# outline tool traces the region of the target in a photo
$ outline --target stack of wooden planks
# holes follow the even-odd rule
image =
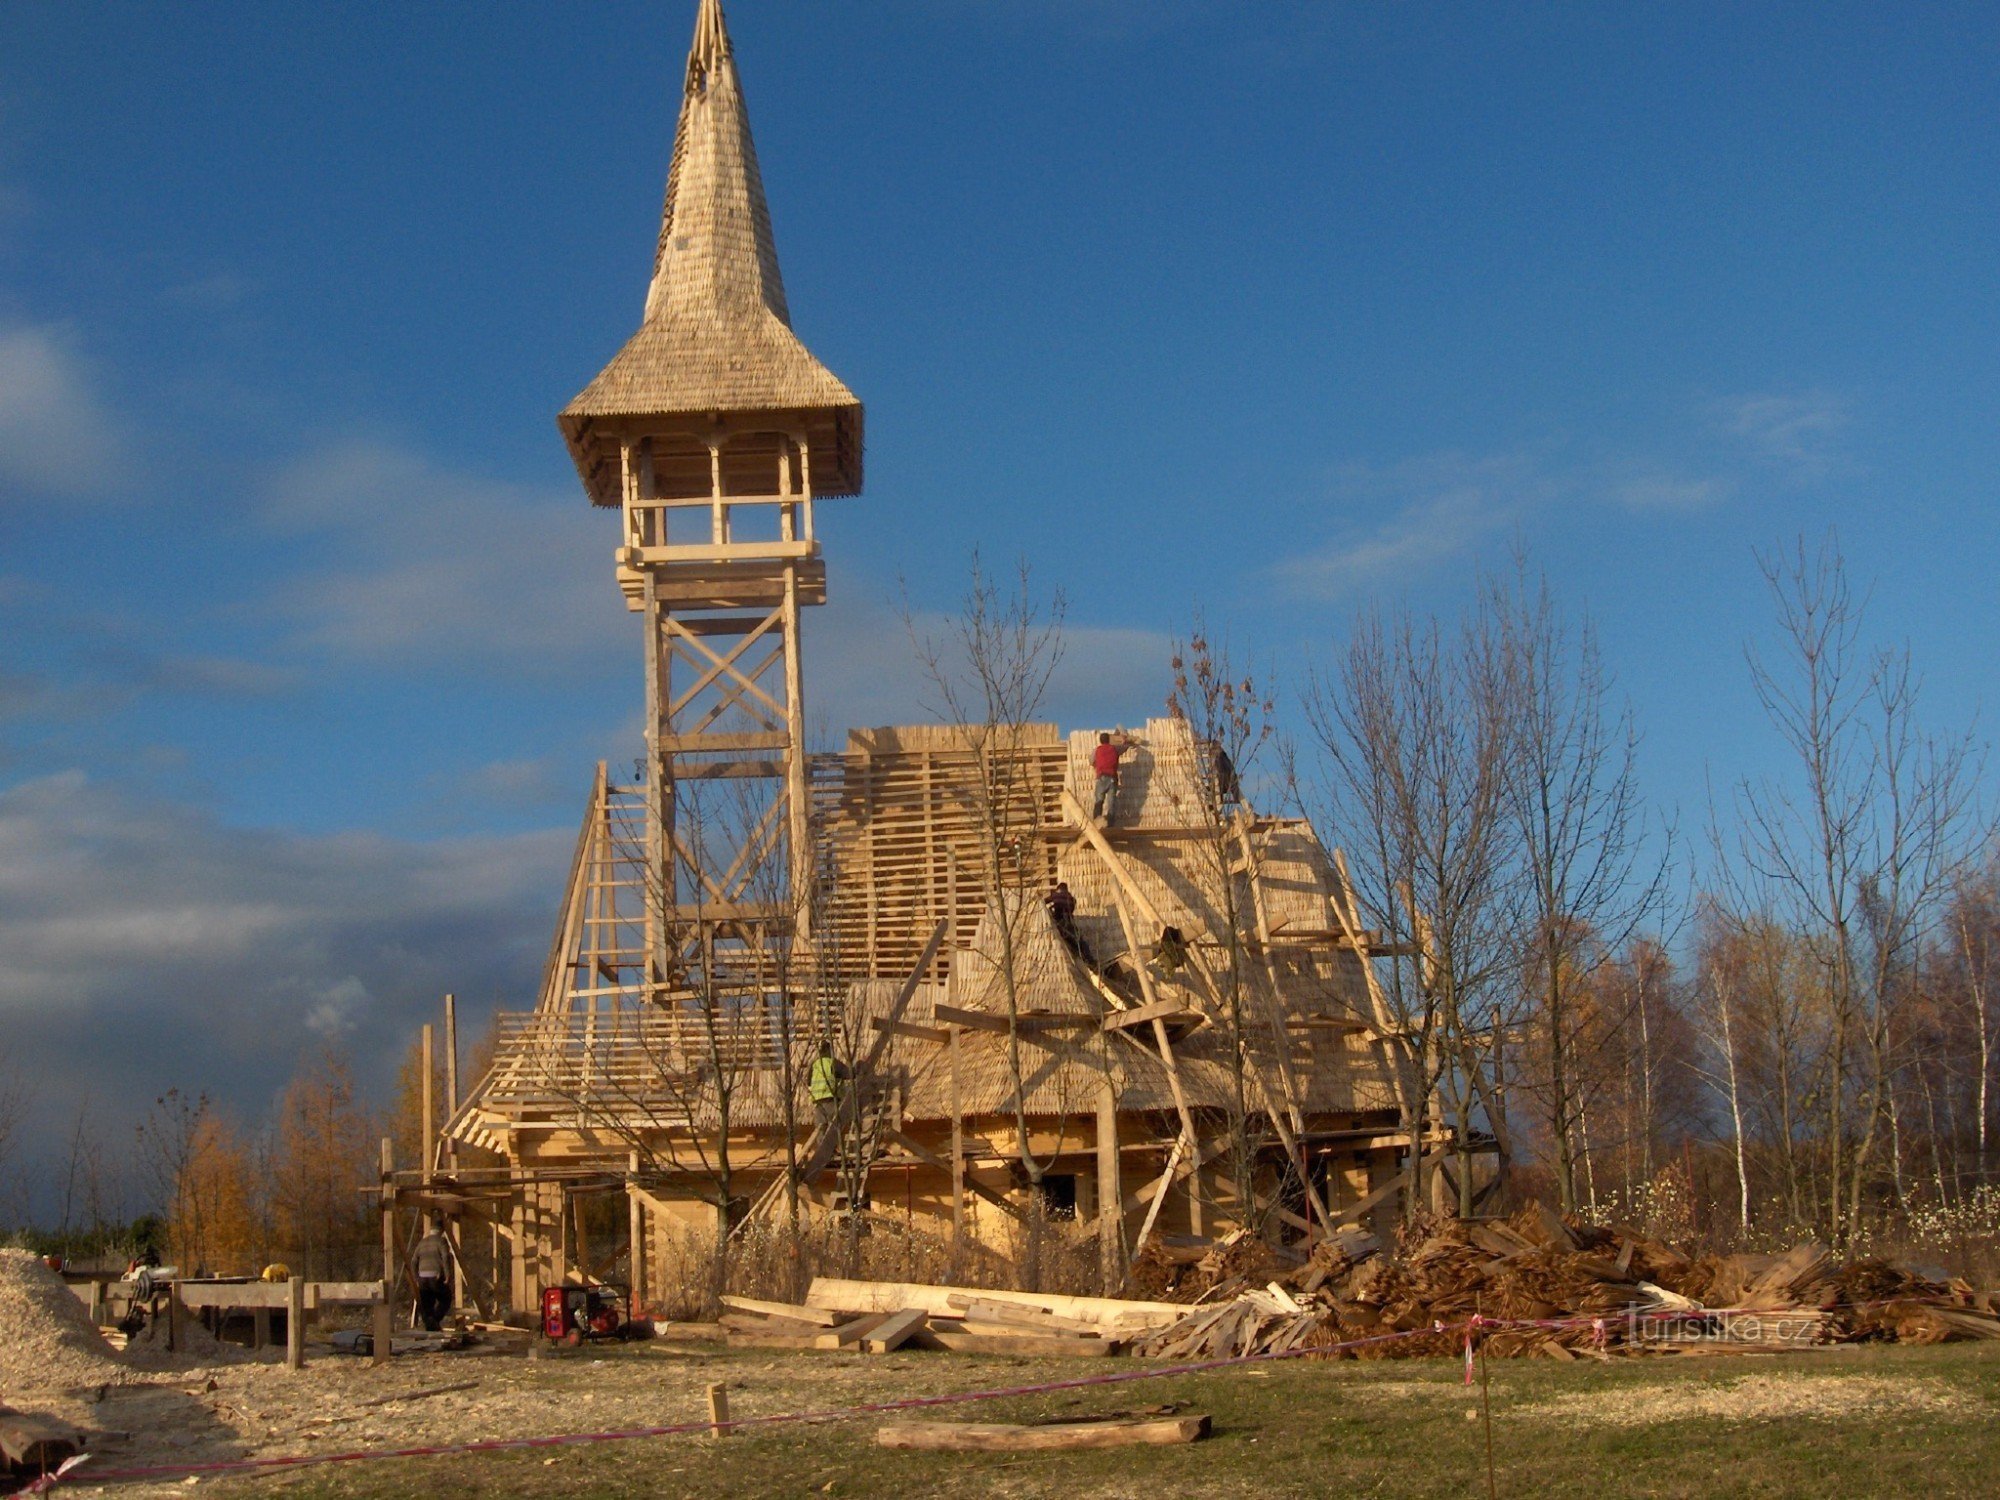
[[[901,1347],[1036,1356],[1102,1356],[1122,1352],[1137,1341],[1177,1320],[1186,1309],[1172,1304],[925,1284],[858,1281],[816,1277],[803,1304],[788,1304],[734,1296],[724,1297],[721,1321],[726,1342],[745,1347],[834,1350],[886,1353]]]

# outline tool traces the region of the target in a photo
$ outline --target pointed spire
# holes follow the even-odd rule
[[[688,64],[646,313],[648,319],[678,306],[756,301],[790,324],[764,190],[720,0],[701,0]]]
[[[640,329],[558,418],[580,474],[595,504],[619,504],[619,436],[637,422],[697,414],[711,418],[727,413],[791,413],[812,436],[815,494],[856,494],[861,484],[861,405],[854,395],[807,350],[792,331],[766,200],[721,0],[700,0],[669,171],[655,260]]]

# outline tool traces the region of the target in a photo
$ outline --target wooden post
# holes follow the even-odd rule
[[[268,1347],[271,1341],[271,1308],[259,1306],[252,1311],[252,1349],[260,1351]]]
[[[707,1386],[707,1395],[710,1417],[710,1425],[705,1436],[712,1440],[729,1435],[729,1407],[726,1384],[716,1383]]]
[[[302,1278],[294,1276],[287,1281],[287,1368],[295,1371],[304,1368],[305,1307],[305,1284]]]
[[[398,1293],[400,1278],[396,1249],[394,1184],[394,1143],[392,1137],[383,1137],[380,1142],[380,1168],[381,1184],[380,1199],[383,1272],[385,1295],[392,1303]]]
[[[371,1307],[372,1348],[372,1364],[378,1368],[389,1363],[393,1353],[393,1315],[390,1301],[391,1289],[385,1286],[383,1298]]]
[[[419,1166],[421,1181],[427,1185],[431,1179],[435,1164],[434,1063],[434,1026],[425,1022],[421,1034],[421,1156]]]
[[[1114,1298],[1121,1292],[1125,1276],[1123,1240],[1123,1198],[1120,1167],[1116,1088],[1108,1056],[1102,1071],[1096,1123],[1097,1186],[1103,1294]]]
[[[446,1124],[456,1117],[459,1104],[459,1053],[457,1035],[455,995],[448,992],[444,997],[444,1022],[446,1057]],[[448,1139],[445,1145],[448,1166],[455,1171],[457,1163],[455,1142]]]
[[[528,1312],[533,1294],[530,1290],[529,1264],[527,1258],[527,1241],[529,1212],[528,1195],[533,1189],[528,1185],[519,1183],[514,1189],[509,1211],[511,1235],[510,1257],[509,1304],[511,1311],[517,1314]]]
[[[179,1315],[181,1306],[176,1285],[170,1283],[166,1292],[167,1336],[167,1347],[170,1353],[178,1350],[179,1336]]]
[[[954,1023],[948,1028],[948,1053],[952,1136],[951,1140],[952,1200],[952,1261],[955,1268],[961,1264],[966,1190],[963,1120],[959,1081],[960,1026]]]
[[[643,1205],[633,1183],[639,1170],[639,1158],[636,1149],[628,1156],[628,1273],[630,1305],[627,1310],[628,1316],[637,1319],[644,1302],[644,1244]]]

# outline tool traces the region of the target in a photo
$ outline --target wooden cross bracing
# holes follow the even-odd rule
[[[719,418],[711,430],[639,437],[621,446],[625,528],[618,559],[621,586],[644,617],[646,684],[646,908],[647,984],[668,991],[692,974],[728,973],[733,984],[768,983],[811,938],[812,883],[799,610],[824,598],[823,571],[812,529],[809,447],[802,433],[736,428]],[[710,493],[663,495],[656,458],[698,448],[706,451]],[[723,458],[731,446],[769,453],[776,481],[763,493],[731,493]],[[671,536],[671,514],[707,508],[706,539]]]

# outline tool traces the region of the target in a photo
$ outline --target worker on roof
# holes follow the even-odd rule
[[[846,1067],[834,1056],[831,1041],[822,1040],[809,1074],[809,1094],[822,1127],[830,1126],[836,1118],[848,1073]]]
[[[1233,760],[1224,746],[1219,741],[1211,745],[1214,787],[1218,804],[1223,807],[1241,802],[1240,778]]]
[[[1065,944],[1074,950],[1077,945],[1075,918],[1077,900],[1065,881],[1058,880],[1044,899],[1053,925]]]
[[[1101,732],[1092,759],[1095,776],[1095,788],[1091,812],[1093,820],[1105,828],[1112,825],[1119,780],[1120,760],[1125,741],[1121,730],[1119,743],[1114,744],[1111,732]]]
[[[417,1241],[412,1253],[412,1260],[417,1282],[417,1307],[419,1319],[427,1331],[440,1332],[451,1302],[451,1250],[442,1231],[442,1221],[434,1216],[429,1222],[428,1232]]]

